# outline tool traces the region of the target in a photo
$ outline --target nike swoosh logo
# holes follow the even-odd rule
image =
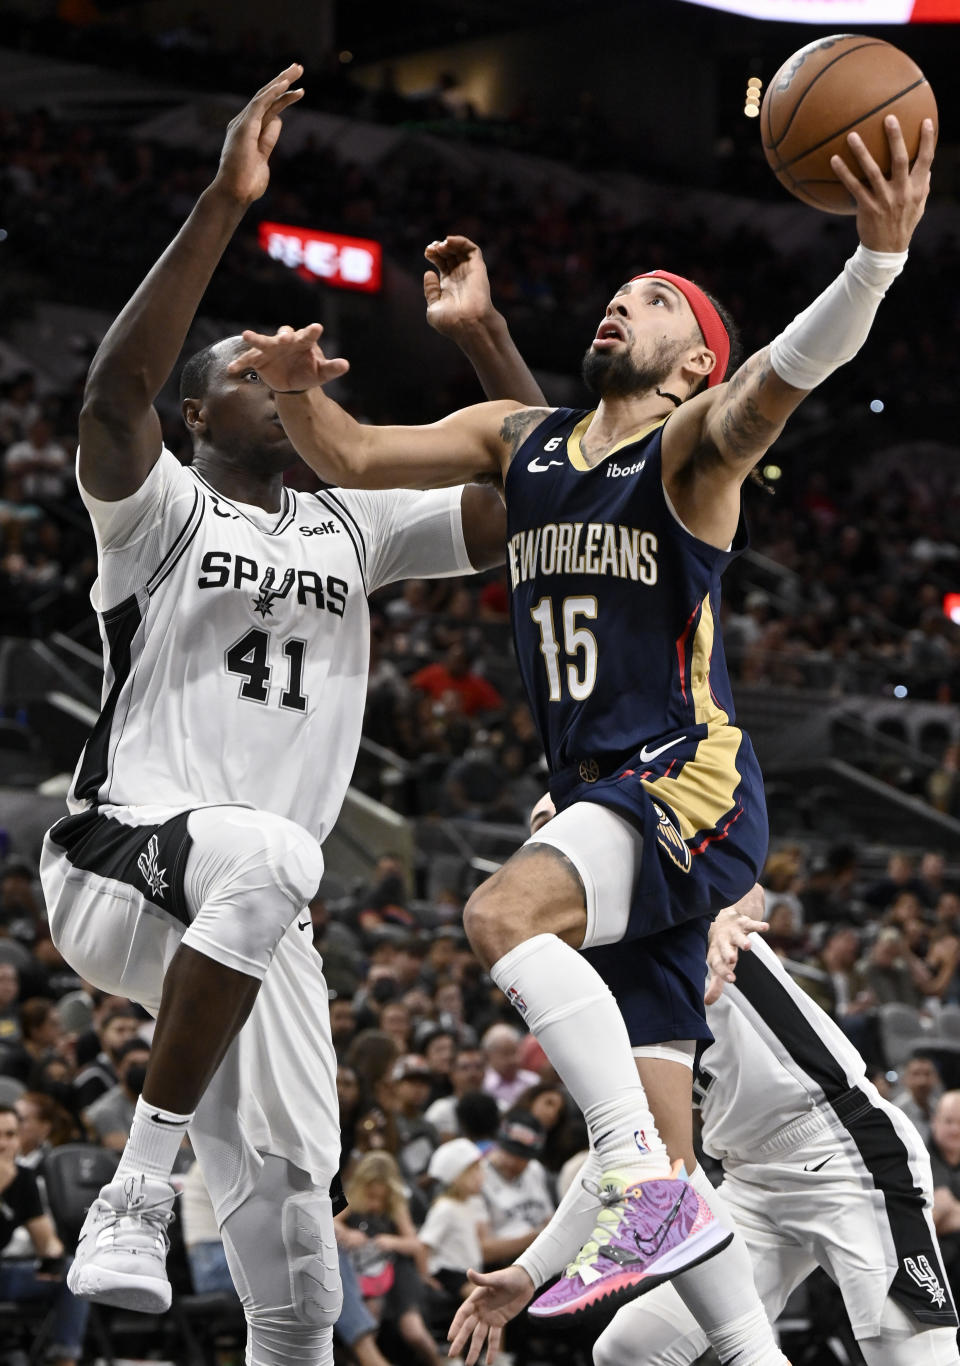
[[[645,745],[639,755],[640,761],[646,763],[655,759],[666,751],[688,738],[684,735],[668,742],[654,749],[648,749]]]
[[[150,1118],[152,1122],[169,1127],[184,1127],[179,1121],[167,1120],[161,1117],[158,1113],[154,1113]]]
[[[312,920],[307,921],[302,923],[298,921],[298,929],[305,930],[312,927]]]
[[[803,1167],[805,1172],[817,1172],[823,1168],[836,1154],[831,1154],[817,1165],[813,1166],[807,1164]]]
[[[539,456],[529,462],[527,468],[529,472],[547,472],[550,466],[561,466],[565,463],[563,461],[553,460],[548,461],[545,465],[539,463]]]

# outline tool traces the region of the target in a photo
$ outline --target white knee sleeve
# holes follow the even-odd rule
[[[338,1249],[334,1232],[331,1202],[328,1195],[315,1192],[306,1192],[288,1198],[283,1205],[282,1232],[287,1255],[294,1309],[301,1321],[316,1327],[333,1327],[340,1315],[342,1302]]]
[[[246,1366],[328,1366],[333,1361],[332,1328],[341,1311],[341,1291],[329,1196],[309,1187],[308,1178],[281,1159],[267,1154],[255,1191],[225,1220],[221,1231],[228,1264],[245,1312],[248,1328]]]
[[[235,970],[262,979],[280,939],[317,890],[324,869],[319,843],[302,828],[280,816],[239,807],[210,807],[192,812],[187,825],[193,844],[187,863],[184,889],[194,917],[181,942]]]

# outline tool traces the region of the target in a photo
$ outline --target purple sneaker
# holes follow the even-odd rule
[[[610,1311],[723,1250],[733,1238],[733,1232],[717,1223],[709,1208],[687,1181],[678,1176],[682,1164],[676,1163],[669,1178],[648,1179],[628,1185],[618,1172],[605,1173],[597,1192],[601,1205],[593,1235],[556,1283],[529,1306],[528,1314],[539,1319],[580,1317],[597,1310]]]

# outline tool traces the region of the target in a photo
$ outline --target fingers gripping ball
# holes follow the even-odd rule
[[[839,154],[860,179],[863,174],[846,141],[848,133],[857,131],[885,175],[890,173],[890,152],[883,121],[889,113],[899,118],[911,163],[917,155],[922,120],[929,116],[937,129],[937,108],[932,89],[916,63],[901,50],[880,39],[857,35],[836,35],[816,40],[789,57],[769,84],[761,106],[760,126],[765,157],[778,179],[789,192],[813,207],[842,215],[857,211],[853,199],[831,169],[830,158]]]

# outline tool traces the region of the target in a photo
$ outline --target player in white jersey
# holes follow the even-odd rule
[[[869,1366],[953,1366],[958,1360],[955,1311],[932,1224],[932,1181],[928,1153],[914,1125],[866,1079],[864,1062],[840,1029],[795,983],[763,940],[743,932],[756,924],[750,899],[720,915],[711,930],[711,964],[728,979],[722,995],[708,1005],[707,1018],[715,1038],[697,1068],[704,1150],[724,1162],[724,1180],[718,1195],[751,1251],[755,1283],[771,1321],[778,1316],[791,1292],[819,1264],[838,1282],[855,1336]],[[520,1311],[540,1284],[558,1273],[596,1215],[597,1161],[591,1155],[547,1229],[510,1269],[472,1278],[479,1286],[455,1319],[454,1352],[473,1342],[467,1361],[475,1359],[486,1335],[491,1352],[498,1345],[500,1324]],[[709,1343],[672,1285],[663,1284],[620,1310],[594,1346],[595,1366],[691,1366]],[[732,984],[737,943],[752,950],[741,958]]]
[[[233,377],[226,367],[244,346],[238,337],[220,341],[187,361],[181,380],[184,418],[193,436],[194,463],[186,469],[163,446],[153,401],[171,372],[210,277],[246,208],[264,192],[283,111],[303,93],[290,87],[303,70],[296,64],[260,91],[228,128],[218,172],[179,233],[113,324],[90,366],[81,418],[77,480],[97,535],[99,575],[92,593],[105,649],[104,707],[77,766],[65,816],[46,836],[41,870],[53,939],[76,971],[102,989],[135,998],[158,1015],[150,1066],[118,1173],[88,1213],[70,1278],[73,1292],[143,1310],[163,1310],[171,1300],[164,1264],[173,1195],[168,1176],[184,1133],[188,1130],[217,1213],[232,1274],[247,1312],[249,1366],[331,1362],[331,1330],[341,1303],[329,1189],[338,1169],[339,1126],[326,988],[304,910],[323,874],[320,843],[334,824],[350,778],[360,736],[370,644],[366,594],[398,577],[464,573],[502,560],[503,514],[495,493],[476,487],[425,493],[295,493],[283,486],[283,472],[298,460],[279,421],[274,394],[252,370]]]

